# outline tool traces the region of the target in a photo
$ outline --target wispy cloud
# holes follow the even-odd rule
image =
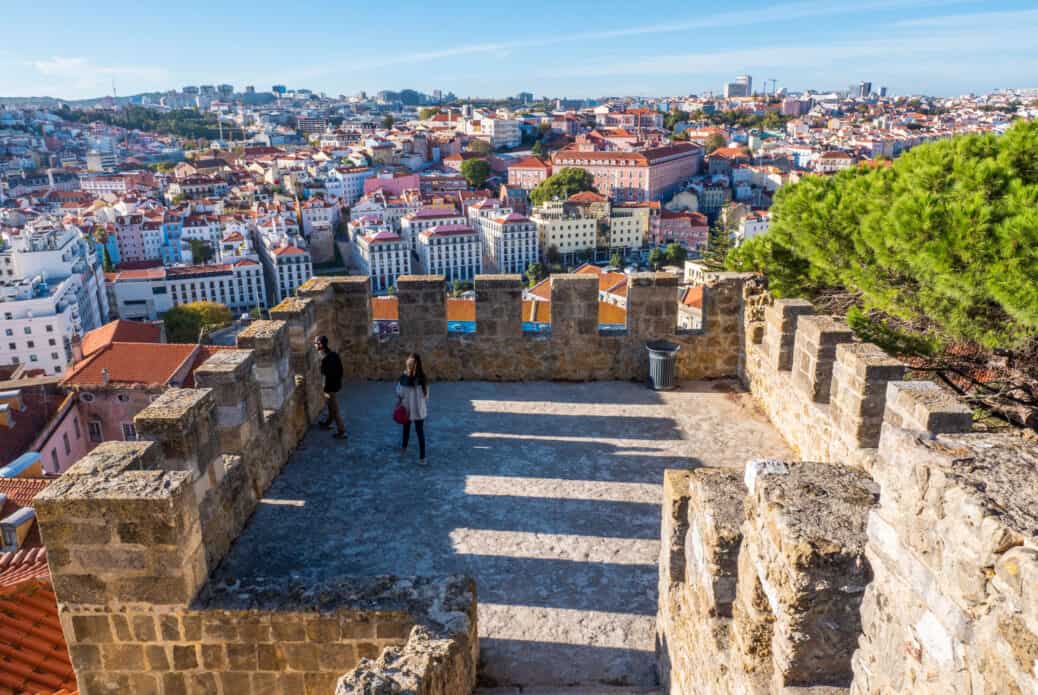
[[[943,56],[960,60],[964,56],[1005,55],[1015,47],[1028,47],[1038,25],[1038,12],[1032,18],[1010,23],[996,23],[990,26],[974,23],[964,26],[962,31],[947,31],[924,35],[916,31],[893,34],[888,33],[885,38],[859,41],[843,41],[809,44],[759,46],[749,49],[652,56],[620,63],[609,61],[588,64],[559,72],[560,77],[605,77],[704,73],[725,70],[736,64],[747,69],[764,68],[814,68],[820,70],[835,63],[868,61],[871,69],[886,63],[914,65],[906,62]]]
[[[749,10],[743,10],[714,14],[693,20],[672,22],[585,32],[573,32],[561,35],[534,37],[498,42],[485,42],[463,45],[441,50],[399,54],[334,65],[318,66],[309,71],[306,76],[312,77],[346,69],[353,70],[370,70],[404,64],[420,64],[458,56],[478,54],[496,54],[501,58],[516,50],[648,35],[690,32],[696,30],[737,26],[744,27],[802,19],[911,8],[951,6],[965,4],[968,0],[867,0],[849,5],[809,2],[799,2]]]
[[[167,80],[169,72],[164,68],[132,65],[99,65],[84,57],[71,57],[55,56],[47,59],[31,61],[27,64],[44,78],[40,87],[48,93],[63,93],[70,89],[81,92],[89,92],[107,88],[108,84],[114,79],[124,79],[136,85],[148,83],[157,86]]]

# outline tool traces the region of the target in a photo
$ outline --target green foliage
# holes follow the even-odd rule
[[[456,296],[468,291],[474,290],[474,284],[472,281],[457,279],[453,281],[453,291]]]
[[[673,130],[676,124],[688,120],[690,116],[688,112],[676,109],[673,109],[667,113],[664,119],[664,127],[668,130]]]
[[[665,258],[664,253],[657,248],[653,248],[648,255],[648,262],[655,270],[664,262]]]
[[[176,306],[172,308],[163,315],[168,341],[174,343],[197,343],[203,331],[209,331],[229,324],[232,319],[230,309],[226,306],[217,302],[201,301]]]
[[[727,258],[733,248],[734,244],[731,233],[723,222],[719,219],[711,228],[709,232],[706,249],[703,256],[703,264],[708,268],[714,270],[723,270],[726,266]]]
[[[974,340],[987,347],[1015,347],[1038,333],[1038,123],[1020,121],[1003,136],[969,135],[914,148],[887,168],[851,168],[833,177],[809,177],[776,193],[770,231],[730,255],[730,267],[768,272],[770,286],[780,296],[809,295],[839,286],[860,295],[864,312],[877,311],[903,321],[927,323],[946,340]]]
[[[102,261],[103,271],[107,273],[114,271],[114,265],[110,256],[107,246],[102,245]]]
[[[687,258],[687,251],[684,247],[677,243],[671,243],[666,248],[664,253],[667,264],[681,266]]]
[[[120,111],[62,110],[57,114],[66,120],[84,123],[100,122],[125,128],[196,139],[201,138],[211,140],[219,138],[219,127],[215,115],[203,113],[192,109],[177,109],[166,112],[135,105],[128,105]]]
[[[588,172],[580,168],[568,167],[560,170],[537,185],[530,193],[530,199],[537,206],[556,198],[565,199],[576,193],[594,190],[593,176]]]
[[[195,239],[190,239],[189,244],[192,255],[193,263],[198,264],[205,264],[212,260],[215,254],[213,248],[209,243]]]
[[[611,266],[618,267],[622,267],[623,263],[623,259],[619,253],[614,253],[610,258],[609,262]]]
[[[527,278],[529,287],[533,287],[538,282],[548,276],[548,269],[540,262],[530,263],[526,271]]]
[[[493,150],[492,146],[486,141],[477,139],[470,141],[467,145],[467,151],[473,153],[484,156],[489,155]]]
[[[390,129],[394,125],[395,121],[392,115],[386,114],[382,119],[381,123],[382,127],[386,129]]]
[[[546,155],[547,151],[542,141],[539,140],[533,144],[531,151],[534,156],[543,158]]]
[[[707,155],[718,149],[726,146],[728,141],[724,136],[718,133],[709,135],[704,144],[706,153]]]
[[[418,115],[419,120],[427,120],[440,113],[440,109],[435,107],[424,107],[419,110]]]
[[[470,187],[478,189],[482,187],[490,176],[491,172],[489,163],[483,159],[467,159],[461,163],[461,173]]]

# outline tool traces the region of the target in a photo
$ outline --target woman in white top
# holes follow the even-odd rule
[[[426,445],[424,433],[424,421],[427,415],[428,386],[420,356],[416,353],[411,353],[406,360],[405,369],[395,387],[398,403],[404,406],[408,414],[408,421],[402,425],[403,430],[402,441],[402,452],[407,450],[411,425],[413,421],[419,444],[419,465],[426,465]]]

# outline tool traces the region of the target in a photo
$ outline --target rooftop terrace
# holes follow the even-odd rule
[[[212,578],[211,587],[225,582],[245,589],[297,580],[309,585],[344,575],[434,575],[465,572],[476,579],[483,683],[505,685],[592,683],[655,685],[654,644],[663,470],[704,465],[740,467],[752,457],[788,457],[789,449],[735,381],[689,382],[674,392],[657,393],[630,382],[558,383],[436,383],[431,387],[428,427],[430,467],[418,468],[415,440],[407,457],[398,456],[400,428],[391,421],[392,384],[373,382],[348,384],[341,396],[351,438],[345,443],[314,427],[265,495],[250,522]]]

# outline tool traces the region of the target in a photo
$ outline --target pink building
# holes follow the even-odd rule
[[[508,167],[508,186],[516,186],[525,190],[531,190],[544,180],[550,176],[552,171],[551,164],[536,157],[528,157]]]
[[[654,244],[661,245],[674,242],[679,244],[688,249],[702,252],[707,247],[709,232],[708,218],[704,214],[697,212],[673,212],[662,208],[659,216],[655,218],[652,233]]]
[[[678,190],[681,184],[699,172],[703,159],[703,148],[691,143],[675,143],[670,145],[633,152],[580,151],[576,149],[565,149],[555,153],[552,165],[555,172],[562,168],[569,167],[582,168],[593,175],[595,188],[615,202],[660,200]]]
[[[388,196],[398,197],[406,190],[420,190],[420,180],[418,174],[403,174],[383,173],[375,177],[365,178],[363,191],[365,195],[377,190],[381,190]]]
[[[131,215],[121,215],[116,217],[115,230],[120,262],[132,262],[146,260],[147,256],[145,249],[145,245],[143,229],[144,217],[138,213]]]

